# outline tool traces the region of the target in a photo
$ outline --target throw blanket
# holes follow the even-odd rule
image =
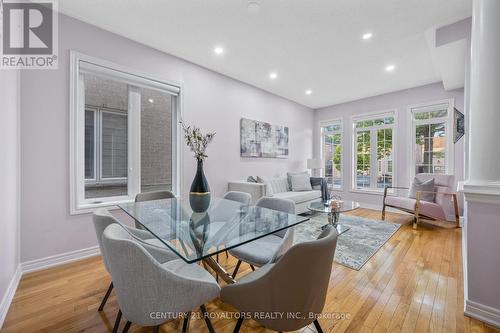
[[[311,185],[314,189],[315,186],[319,186],[321,187],[322,199],[324,201],[326,201],[330,199],[329,196],[328,187],[327,183],[326,178],[322,177],[310,177]]]

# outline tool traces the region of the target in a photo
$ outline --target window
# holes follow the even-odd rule
[[[451,143],[449,139],[450,127],[450,119],[451,113],[450,109],[451,101],[440,102],[430,105],[411,107],[412,123],[412,128],[413,160],[411,174],[413,176],[420,173],[434,173],[443,174],[451,172]]]
[[[380,191],[387,186],[392,186],[394,173],[393,168],[394,153],[393,144],[393,137],[395,125],[395,116],[394,111],[380,115],[363,117],[357,117],[353,119],[354,139],[353,152],[354,162],[353,189],[358,190],[371,190]]]
[[[178,110],[177,101],[180,91],[180,87],[164,83],[99,60],[72,52],[71,139],[71,214],[86,212],[96,207],[113,205],[132,200],[137,193],[156,190],[171,190],[178,193],[179,177],[177,173],[179,160],[176,156],[178,149]]]
[[[325,162],[324,171],[324,175],[326,178],[329,185],[334,188],[342,188],[342,124],[340,120],[326,122],[321,124],[322,155],[322,158]]]

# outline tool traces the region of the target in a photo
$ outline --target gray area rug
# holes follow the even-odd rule
[[[361,269],[364,265],[390,238],[402,225],[384,221],[373,220],[354,216],[341,214],[339,223],[350,228],[348,231],[339,236],[334,260],[338,263],[350,268],[357,270]],[[326,214],[311,215],[311,219],[295,227],[294,234],[294,243],[299,243],[317,238],[321,232],[321,227],[328,223]]]

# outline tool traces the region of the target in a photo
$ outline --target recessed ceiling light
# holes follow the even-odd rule
[[[387,72],[391,72],[395,70],[396,66],[395,68],[395,65],[391,64],[389,66],[388,64],[385,68],[385,69]]]
[[[309,89],[305,91],[306,96],[307,95],[311,95],[312,94],[312,90],[309,90]]]
[[[260,4],[261,0],[249,0],[247,5],[247,9],[249,13],[254,14],[260,12]]]
[[[276,72],[272,72],[269,74],[269,78],[274,80],[275,79],[276,79],[278,75],[277,74]]]
[[[220,46],[216,46],[214,49],[214,53],[218,55],[222,55],[224,53],[224,49]]]
[[[372,38],[373,34],[370,32],[368,32],[364,34],[363,33],[362,38],[363,40],[367,40],[371,38]]]
[[[149,98],[148,101],[150,103],[154,103],[154,99],[153,98]]]

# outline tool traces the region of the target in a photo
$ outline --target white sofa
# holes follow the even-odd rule
[[[322,196],[321,186],[313,186],[313,190],[309,191],[299,191],[295,192],[290,190],[281,192],[273,192],[270,196],[278,198],[285,198],[294,201],[296,205],[296,214],[299,214],[308,212],[307,206],[310,202],[321,200]],[[232,181],[228,183],[228,191],[239,191],[249,193],[252,197],[252,205],[260,198],[267,195],[269,192],[266,184],[244,181]]]

